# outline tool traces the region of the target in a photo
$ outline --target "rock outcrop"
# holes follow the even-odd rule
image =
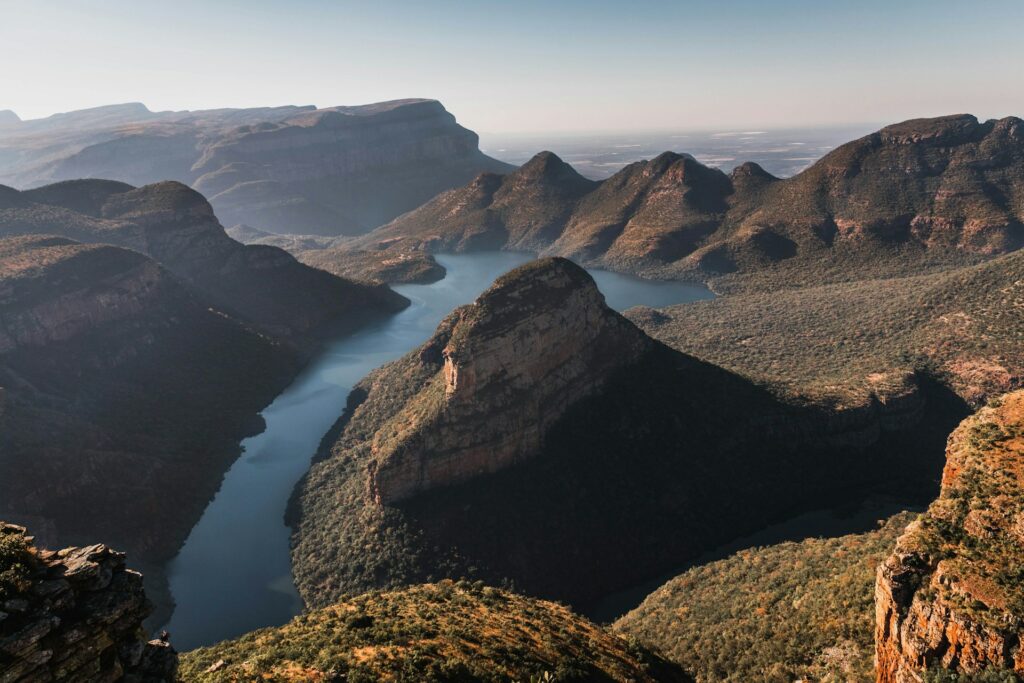
[[[287,233],[356,234],[370,229],[422,204],[439,192],[462,185],[481,172],[506,172],[513,168],[479,152],[477,135],[461,126],[437,101],[412,99],[352,107],[287,107],[185,112],[151,112],[139,103],[84,110],[32,121],[6,123],[0,147],[0,181],[24,188],[81,177],[108,178],[141,186],[171,179],[192,186],[209,197],[219,216],[229,224],[246,223],[258,228]]]
[[[153,610],[143,590],[142,575],[125,567],[125,555],[102,545],[71,547],[58,551],[37,550],[23,528],[0,522],[0,577],[0,675],[4,683],[34,683],[38,681],[61,681],[87,683],[102,681],[123,681],[127,683],[175,683],[178,656],[166,640],[145,640],[142,622]]]
[[[1021,573],[1024,566],[1024,391],[1005,395],[963,422],[950,438],[940,495],[923,516],[908,526],[890,557],[878,567],[875,594],[877,683],[916,683],[928,668],[950,669],[972,675],[990,669],[1005,669],[1024,675],[1024,577]]]
[[[903,122],[842,146],[792,178],[776,179],[755,164],[741,164],[729,175],[704,166],[689,156],[668,152],[651,160],[631,164],[600,184],[584,181],[549,153],[541,154],[517,172],[505,176],[483,175],[464,187],[445,193],[356,241],[355,248],[409,250],[527,249],[546,255],[567,256],[585,264],[656,277],[693,278],[712,282],[718,290],[782,288],[871,276],[894,276],[943,264],[974,262],[1021,247],[1024,237],[1024,122],[1015,117],[981,122],[968,114]],[[527,168],[552,167],[556,172],[526,173]]]
[[[616,371],[635,363],[650,346],[650,340],[605,305],[603,297],[583,269],[564,259],[535,261],[498,279],[477,301],[452,313],[422,353],[441,353],[443,370],[431,387],[392,418],[395,430],[383,429],[375,439],[368,493],[379,504],[390,504],[441,486],[448,486],[503,469],[539,454],[546,432],[575,403],[592,394]]]

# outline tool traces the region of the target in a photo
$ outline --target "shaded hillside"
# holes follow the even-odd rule
[[[240,638],[184,654],[180,673],[185,680],[200,682],[229,681],[306,681],[333,678],[349,681],[486,681],[490,682],[525,681],[548,672],[554,680],[633,683],[689,681],[679,669],[640,646],[608,632],[559,605],[476,584],[443,582],[392,592],[376,592],[345,598],[340,603],[302,615],[283,627],[258,630]]]
[[[370,229],[422,204],[439,192],[464,184],[483,171],[509,171],[512,167],[480,153],[477,134],[458,125],[438,101],[410,99],[352,107],[317,109],[311,106],[171,112],[151,112],[139,103],[96,108],[30,121],[7,120],[0,136],[0,181],[21,188],[83,177],[110,178],[139,186],[172,179],[189,185],[206,195],[226,224],[246,223],[258,228],[288,233],[356,234]]]
[[[662,309],[634,308],[627,315],[649,334],[672,347],[787,393],[843,403],[862,401],[893,378],[914,372],[929,376],[974,406],[1020,385],[1024,379],[1024,252],[1016,252],[982,264],[924,276],[864,281],[758,294],[743,294]]]
[[[904,527],[917,515],[903,512],[886,520],[878,530],[828,539],[813,539],[745,550],[725,559],[690,569],[653,592],[641,605],[614,623],[613,631],[652,645],[693,674],[699,683],[763,681],[767,683],[788,683],[797,680],[865,683],[874,679],[874,585],[876,566],[886,557]]]
[[[211,304],[254,324],[271,335],[288,337],[299,343],[310,342],[333,326],[354,324],[360,317],[397,311],[408,302],[386,288],[354,283],[301,264],[283,250],[267,246],[243,246],[226,235],[212,209],[201,195],[179,183],[165,182],[136,189],[119,182],[78,179],[19,193],[9,188],[0,188],[0,235],[58,233],[78,241],[111,243],[145,253],[197,288]]]
[[[668,152],[654,159],[629,165],[610,178],[591,188],[549,152],[542,154],[510,176],[482,175],[465,187],[448,192],[357,241],[358,249],[470,250],[484,248],[522,249],[570,257],[584,264],[658,277],[710,280],[719,291],[789,287],[869,277],[892,276],[951,264],[961,265],[1017,249],[1024,243],[1024,123],[1013,117],[980,123],[970,115],[904,121],[838,148],[792,179],[776,179],[752,162],[739,166],[728,176],[687,156]],[[532,165],[559,169],[558,174],[523,175]]]
[[[914,375],[891,377],[861,401],[841,405],[791,403],[741,377],[657,343],[607,307],[586,271],[562,259],[545,259],[509,272],[471,305],[455,311],[423,347],[369,375],[353,392],[349,406],[296,494],[290,520],[294,529],[293,565],[299,591],[310,605],[324,605],[348,592],[466,575],[494,583],[506,579],[530,593],[580,604],[666,572],[703,551],[783,517],[886,488],[904,495],[931,496],[949,420],[946,403],[927,400]]]
[[[142,562],[170,560],[216,489],[223,473],[238,454],[238,439],[262,428],[258,412],[289,382],[299,366],[294,354],[209,306],[170,273],[140,253],[106,245],[81,245],[63,238],[33,236],[0,240],[0,381],[3,399],[0,415],[0,517],[31,525],[48,545],[82,544],[99,535],[132,552]]]
[[[1001,668],[1015,673],[990,680],[1024,680],[1024,651],[1020,648],[1024,627],[1024,391],[999,398],[962,423],[949,440],[941,492],[922,517],[908,527],[885,562],[878,568],[876,588],[876,647],[878,683],[910,683],[932,668],[974,675]]]

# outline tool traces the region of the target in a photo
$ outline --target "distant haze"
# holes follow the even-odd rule
[[[495,2],[394,0],[387,2],[311,0],[260,0],[174,1],[0,0],[0,110],[12,109],[24,119],[115,102],[142,101],[155,110],[290,104],[355,104],[407,97],[437,97],[466,126],[485,133],[515,132],[732,130],[854,124],[965,112],[985,118],[1024,114],[1024,1],[900,0],[827,1],[813,0],[635,0],[629,3],[585,0]]]

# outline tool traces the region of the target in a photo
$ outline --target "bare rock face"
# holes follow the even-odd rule
[[[153,610],[143,590],[142,575],[125,567],[125,555],[100,544],[53,551],[36,549],[22,527],[0,522],[0,541],[5,549],[0,564],[4,579],[0,583],[0,682],[23,683],[55,680],[72,682],[121,681],[128,683],[172,683],[176,680],[177,654],[165,640],[146,641],[141,623]]]
[[[635,362],[652,343],[630,323],[607,307],[589,274],[565,259],[542,259],[515,270],[501,278],[474,303],[453,312],[424,352],[439,352],[443,358],[443,373],[393,419],[398,435],[381,429],[373,445],[374,463],[370,470],[369,493],[378,504],[391,504],[439,486],[449,485],[502,469],[538,454],[547,430],[575,402],[595,391],[612,371]]]
[[[878,568],[875,591],[877,683],[917,683],[925,670],[937,667],[973,674],[990,669],[1005,669],[1024,675],[1024,650],[1020,649],[1024,628],[1024,533],[1024,391],[1006,395],[963,422],[950,438],[940,496],[920,519],[908,526],[890,557]]]

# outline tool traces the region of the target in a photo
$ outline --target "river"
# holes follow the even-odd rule
[[[236,636],[260,627],[283,624],[303,609],[291,577],[289,530],[282,521],[287,501],[297,481],[305,473],[321,439],[342,412],[351,388],[372,370],[422,344],[451,310],[476,298],[497,276],[534,258],[527,254],[499,252],[437,256],[448,272],[444,280],[428,285],[405,285],[393,287],[413,302],[406,310],[332,342],[262,413],[267,428],[260,434],[242,441],[243,453],[227,473],[221,487],[168,569],[170,587],[176,606],[167,628],[178,650],[186,650]],[[605,271],[591,272],[610,306],[620,311],[639,304],[657,307],[713,297],[704,287],[685,283],[647,281]]]

